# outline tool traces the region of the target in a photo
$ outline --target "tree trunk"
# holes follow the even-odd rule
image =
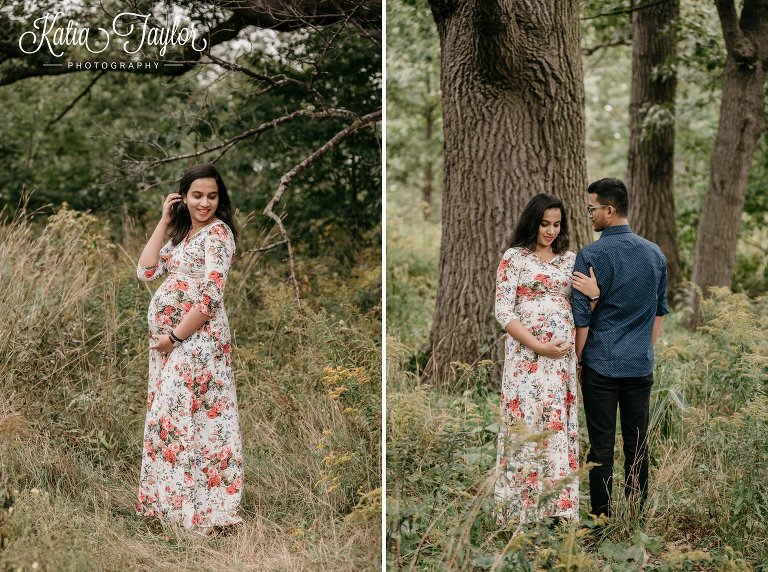
[[[425,147],[426,151],[423,175],[424,175],[424,185],[422,189],[422,211],[425,220],[429,219],[432,209],[432,196],[434,175],[432,157],[430,152],[433,134],[434,122],[434,105],[431,98],[425,106],[424,110],[426,126],[425,135]],[[431,92],[430,76],[427,72],[425,83],[427,98]]]
[[[674,159],[675,125],[674,115],[676,84],[676,75],[668,70],[669,60],[676,55],[676,35],[674,23],[679,14],[679,4],[674,0],[641,8],[632,12],[632,25],[633,31],[632,84],[630,100],[630,133],[626,182],[630,197],[629,219],[633,232],[657,244],[667,258],[668,290],[670,296],[679,290],[683,280],[677,241],[674,196]]]
[[[449,380],[451,361],[473,363],[480,359],[503,360],[502,332],[493,315],[496,270],[523,208],[535,194],[545,192],[557,193],[565,204],[570,230],[571,250],[577,250],[593,240],[587,218],[584,99],[578,2],[574,0],[527,3],[511,0],[430,1],[440,38],[443,127],[445,146],[442,215],[442,231],[437,294],[431,337],[431,357],[424,374],[436,384]]]
[[[724,70],[719,125],[710,166],[710,176],[698,230],[692,282],[700,287],[705,299],[709,296],[711,287],[730,287],[734,272],[736,249],[749,174],[757,142],[764,129],[764,85],[768,60],[768,0],[745,0],[740,22],[737,18],[733,0],[716,0],[728,53]],[[692,310],[687,319],[687,325],[694,330],[699,324],[701,299],[694,293]]]

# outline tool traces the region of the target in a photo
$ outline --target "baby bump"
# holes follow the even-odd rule
[[[181,321],[184,316],[199,299],[199,286],[195,280],[179,278],[170,275],[158,289],[150,302],[148,314],[149,331],[153,336],[168,335]]]
[[[565,298],[559,300],[557,298],[538,301],[532,301],[524,305],[521,312],[521,322],[538,340],[545,342],[555,339],[562,339],[572,342],[574,335],[574,328],[573,317],[570,305]]]

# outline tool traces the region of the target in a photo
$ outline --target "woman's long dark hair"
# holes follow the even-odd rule
[[[226,223],[232,231],[236,243],[238,238],[238,232],[235,225],[230,197],[220,174],[213,164],[199,164],[190,168],[181,178],[178,191],[184,198],[187,194],[191,185],[195,180],[203,178],[213,178],[216,182],[218,189],[218,205],[215,213],[216,217]],[[171,206],[170,213],[171,217],[170,230],[170,236],[173,246],[178,245],[186,236],[192,227],[192,223],[187,205],[181,200]]]
[[[526,206],[521,215],[508,248],[523,247],[532,251],[536,250],[539,229],[545,210],[553,208],[559,208],[561,212],[560,232],[552,244],[553,253],[560,254],[568,249],[569,241],[567,217],[562,201],[555,195],[547,193],[540,193],[533,197]]]

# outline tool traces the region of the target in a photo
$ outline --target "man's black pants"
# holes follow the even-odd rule
[[[649,461],[647,437],[649,418],[649,404],[653,375],[642,377],[616,378],[605,377],[585,365],[582,370],[581,387],[590,443],[590,450],[586,460],[600,465],[593,467],[589,474],[592,514],[611,516],[610,508],[616,427],[617,403],[620,411],[626,479],[624,491],[630,502],[637,502],[641,510],[647,496],[647,488]]]

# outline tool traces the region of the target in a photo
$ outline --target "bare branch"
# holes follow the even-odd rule
[[[71,110],[80,99],[88,93],[93,86],[107,71],[103,71],[98,74],[82,92],[62,111],[60,115],[47,124],[46,129],[47,129],[64,117],[65,114]]]
[[[588,48],[584,48],[582,51],[583,55],[589,56],[602,49],[606,49],[610,47],[626,45],[631,45],[631,38],[619,38],[617,39],[611,39],[601,44],[597,44]]]
[[[600,13],[596,15],[580,18],[583,20],[590,20],[602,17],[616,15],[626,14],[645,9],[662,4],[672,1],[678,1],[676,0],[660,0],[648,4],[644,4],[629,8],[612,12]]]
[[[299,2],[288,0],[221,0],[218,5],[241,15],[249,24],[278,31],[290,31],[310,26],[325,27],[345,20],[348,13],[354,10],[358,4],[364,10],[360,20],[380,24],[381,18],[382,4],[381,0],[307,0]]]
[[[234,71],[238,71],[250,77],[267,83],[270,87],[253,94],[256,96],[262,95],[270,89],[283,87],[289,85],[295,86],[305,90],[310,93],[326,112],[329,108],[327,101],[315,88],[302,81],[288,77],[283,74],[276,76],[271,76],[259,73],[238,64],[231,63],[209,54],[211,61],[224,68]],[[350,114],[349,119],[356,120],[359,116],[350,112],[346,112]],[[335,110],[338,112],[343,110]]]
[[[274,208],[279,202],[293,179],[302,173],[313,163],[321,158],[348,136],[362,128],[381,120],[382,109],[364,116],[339,132],[332,138],[303,161],[294,167],[280,178],[277,191],[268,204],[264,211],[264,215],[273,219],[279,228],[287,247],[290,261],[291,279],[296,291],[297,304],[301,307],[301,297],[299,285],[296,278],[295,263],[292,246],[286,230],[280,217],[274,213]]]
[[[244,257],[249,254],[254,253],[265,252],[273,249],[287,242],[283,239],[282,241],[278,241],[266,246],[248,250],[242,253],[238,258],[238,260]]]
[[[381,41],[375,37],[369,32],[363,28],[361,24],[355,19],[351,19],[352,24],[360,31],[362,35],[368,39],[375,45],[378,50],[382,49]]]
[[[179,155],[167,156],[162,158],[145,161],[126,159],[124,163],[140,165],[145,166],[141,171],[166,163],[197,157],[220,150],[223,152],[213,161],[217,160],[233,146],[237,143],[245,139],[294,120],[300,117],[307,117],[311,119],[333,118],[348,119],[352,116],[356,117],[355,123],[363,120],[358,115],[346,110],[331,109],[321,112],[315,112],[307,110],[297,110],[285,116],[279,117],[231,138],[218,145],[207,147],[200,151]]]

